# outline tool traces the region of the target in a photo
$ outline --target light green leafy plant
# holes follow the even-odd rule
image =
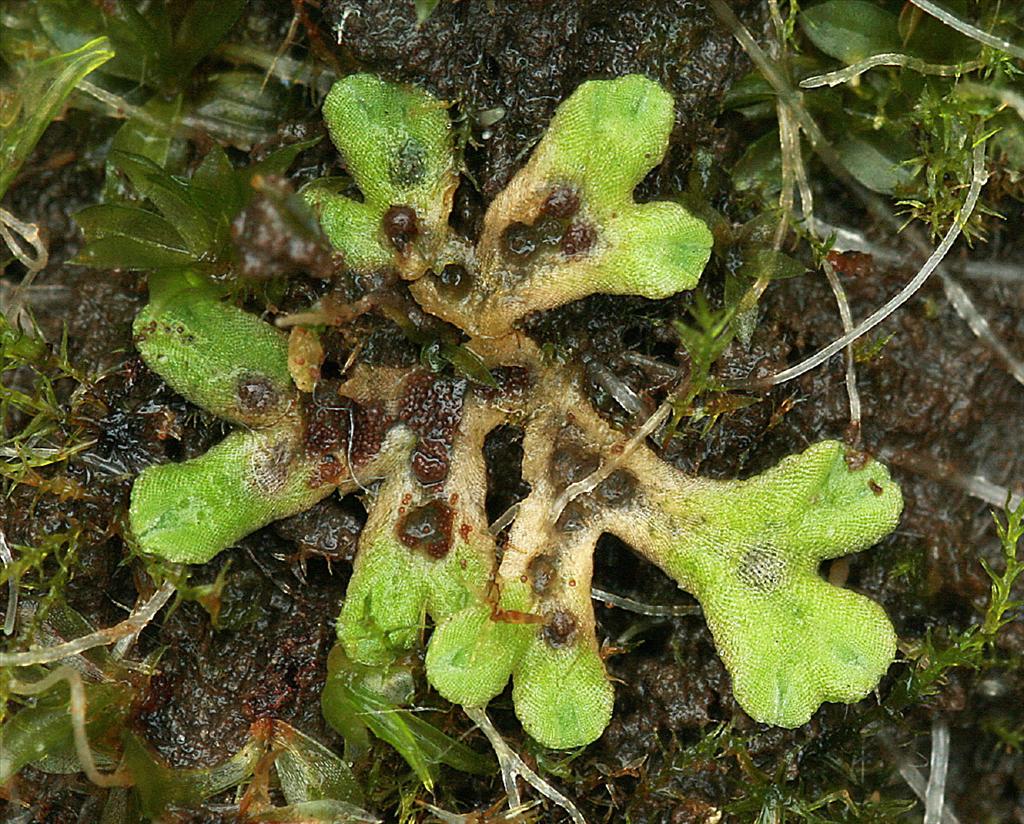
[[[324,103],[324,112],[334,143],[345,146],[344,159],[363,196],[362,202],[332,192],[325,186],[312,187],[307,193],[309,201],[320,206],[322,224],[338,248],[344,250],[346,266],[358,270],[393,267],[411,276],[419,276],[435,258],[445,237],[446,222],[457,182],[450,124],[442,104],[411,89],[389,84],[373,76],[361,74],[333,86]]]
[[[223,303],[187,274],[151,280],[151,303],[137,316],[134,326],[136,344],[144,359],[173,387],[201,407],[241,426],[205,455],[186,462],[152,467],[142,473],[133,486],[130,513],[132,531],[146,550],[176,562],[203,563],[254,529],[308,508],[334,490],[335,484],[318,483],[317,464],[301,452],[301,419],[294,410],[298,393],[288,372],[286,336],[253,315]]]
[[[357,74],[337,82],[324,107],[328,125],[363,200],[317,185],[306,192],[347,266],[358,272],[392,271],[404,278],[423,309],[460,329],[488,379],[356,365],[330,402],[297,389],[290,380],[286,337],[252,315],[224,304],[188,274],[165,273],[135,325],[139,348],[146,362],[187,398],[240,427],[206,455],[183,464],[150,468],[136,481],[131,504],[131,525],[142,550],[180,561],[201,562],[268,521],[301,510],[331,492],[365,489],[368,514],[337,630],[345,655],[334,656],[323,708],[339,725],[338,686],[352,682],[351,666],[385,667],[421,641],[429,618],[433,625],[426,654],[427,679],[448,700],[483,707],[512,680],[515,709],[527,731],[544,746],[569,749],[597,739],[612,716],[613,692],[597,640],[590,594],[594,546],[602,533],[616,534],[699,599],[743,709],[759,721],[790,727],[805,723],[823,701],[857,701],[873,689],[895,655],[894,629],[877,603],[821,579],[818,563],[868,547],[895,528],[902,498],[884,466],[833,441],[822,442],[747,481],[717,481],[691,477],[667,465],[646,444],[645,431],[619,432],[590,408],[577,364],[552,364],[514,325],[527,314],[599,292],[662,297],[694,287],[711,253],[711,232],[677,203],[635,203],[632,189],[665,154],[673,119],[672,99],[658,84],[639,76],[584,83],[559,109],[533,157],[491,205],[475,248],[449,231],[447,220],[457,179],[451,127],[440,103],[420,90]],[[487,521],[483,442],[490,431],[507,421],[523,427],[523,478],[530,486],[500,547]]]

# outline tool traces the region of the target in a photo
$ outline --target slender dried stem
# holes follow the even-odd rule
[[[175,592],[175,586],[168,581],[163,583],[150,599],[127,618],[118,624],[58,645],[14,653],[0,653],[0,667],[24,666],[51,663],[79,654],[93,648],[113,644],[121,638],[138,633],[149,623]]]

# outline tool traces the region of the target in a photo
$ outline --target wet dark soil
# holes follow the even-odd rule
[[[748,68],[740,49],[699,0],[612,3],[599,0],[563,3],[531,2],[499,3],[477,0],[440,4],[432,17],[417,29],[412,5],[381,0],[354,3],[343,0],[327,0],[324,13],[337,32],[338,52],[346,64],[380,73],[388,78],[420,83],[436,95],[454,102],[472,136],[466,162],[484,200],[497,195],[520,166],[558,105],[584,80],[641,73],[661,81],[676,97],[676,146],[683,150],[708,141],[722,95]]]
[[[1022,686],[1016,674],[958,675],[934,697],[885,729],[860,730],[856,719],[874,703],[826,708],[805,728],[787,732],[755,725],[738,709],[701,617],[652,618],[598,606],[598,639],[616,650],[607,660],[618,690],[614,719],[603,737],[554,776],[593,821],[696,822],[755,820],[757,810],[720,820],[720,809],[743,798],[755,772],[802,784],[812,796],[847,788],[861,801],[875,789],[829,769],[828,755],[897,783],[895,744],[925,752],[932,719],[941,716],[952,725],[951,801],[964,820],[1024,821],[1024,760],[978,732]],[[453,220],[468,235],[476,231],[485,206],[519,168],[561,100],[585,79],[641,72],[661,81],[675,96],[677,121],[668,158],[642,185],[642,197],[685,190],[695,147],[707,147],[722,168],[734,161],[745,136],[717,116],[723,93],[750,68],[741,51],[700,0],[530,2],[446,1],[418,28],[412,2],[326,0],[313,20],[331,62],[417,83],[453,103],[467,139],[465,182],[460,188]],[[75,420],[96,442],[70,461],[68,473],[81,492],[64,497],[21,485],[0,502],[0,514],[9,542],[31,545],[71,529],[84,535],[68,589],[69,602],[98,626],[116,623],[135,600],[137,583],[120,534],[131,478],[148,463],[200,454],[223,435],[222,426],[175,395],[132,354],[130,323],[144,299],[143,280],[131,274],[85,270],[66,263],[81,243],[70,215],[101,197],[103,151],[112,125],[77,112],[50,128],[4,205],[21,218],[46,226],[52,261],[32,297],[36,318],[51,342],[66,324],[70,359],[102,378],[76,404]],[[959,489],[957,479],[978,474],[1004,485],[1024,476],[1021,437],[1024,391],[946,303],[940,286],[929,286],[875,333],[886,345],[857,371],[864,412],[861,447],[891,464],[907,504],[900,528],[878,547],[850,559],[848,583],[884,604],[903,639],[976,621],[989,589],[978,558],[998,562],[989,506]],[[137,711],[134,723],[162,756],[175,766],[211,765],[237,749],[254,719],[276,716],[337,749],[341,743],[319,716],[319,692],[361,515],[358,504],[331,502],[257,533],[193,574],[193,583],[209,583],[228,564],[217,623],[197,602],[186,603],[142,636],[143,652],[161,651],[159,669]],[[686,428],[665,449],[664,458],[689,471],[719,477],[749,476],[821,438],[846,436],[849,418],[842,360],[838,358],[727,416],[709,430]],[[652,405],[688,363],[669,322],[685,315],[686,295],[660,302],[596,297],[530,320],[529,332],[591,365],[586,375],[612,375]],[[812,352],[842,332],[831,293],[824,279],[810,275],[771,286],[749,345],[733,344],[718,368],[722,379],[760,378]],[[658,605],[691,603],[664,575],[606,536],[597,553],[595,586]],[[523,495],[517,430],[504,427],[487,441],[492,517]],[[855,318],[863,318],[903,284],[916,264],[909,256],[904,269],[868,265],[842,277]],[[978,281],[971,288],[995,332],[1017,353],[1024,353],[1024,295]],[[30,775],[25,783],[39,793],[32,821],[90,820],[86,788],[72,780],[61,793]],[[370,351],[414,353],[395,325],[369,316],[356,324]],[[445,774],[460,809],[489,804],[501,796],[499,782]],[[698,743],[725,721],[744,739],[725,759]],[[328,147],[319,146],[304,157],[302,174],[315,175],[339,168]],[[592,400],[611,420],[630,418],[596,378],[589,383]],[[501,699],[494,717],[516,748],[530,748]],[[1024,631],[1018,622],[1002,638],[1007,652],[1024,653]],[[735,4],[756,31],[766,12],[760,3]],[[291,8],[265,8],[274,23],[261,30],[284,31]],[[833,206],[857,228],[871,229],[853,204]],[[710,271],[708,292],[720,289],[721,271]],[[631,357],[631,352],[662,363],[661,372]],[[879,690],[884,698],[899,666]],[[378,756],[402,763],[380,746]]]

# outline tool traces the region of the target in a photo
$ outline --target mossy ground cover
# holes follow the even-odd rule
[[[247,311],[300,319],[314,302],[347,309],[369,292],[379,296],[322,337],[324,385],[355,358],[378,369],[428,368],[441,376],[484,378],[459,336],[420,311],[398,283],[324,280],[337,265],[295,192],[311,180],[333,177],[332,192],[359,196],[324,135],[318,108],[333,78],[359,70],[378,72],[449,100],[465,165],[449,222],[466,239],[481,237],[485,209],[523,165],[560,103],[584,80],[640,72],[662,83],[676,100],[668,157],[640,183],[638,201],[677,199],[711,226],[717,246],[700,291],[658,301],[597,296],[524,319],[522,327],[552,362],[583,364],[585,399],[618,428],[675,392],[674,435],[661,445],[662,457],[686,473],[715,478],[751,477],[821,438],[844,438],[894,466],[908,506],[898,529],[877,548],[821,572],[882,602],[900,637],[900,656],[872,700],[827,708],[793,732],[755,724],[738,707],[703,620],[685,616],[672,582],[608,535],[597,544],[595,586],[642,603],[641,613],[597,605],[596,632],[618,693],[610,727],[596,744],[568,756],[539,748],[517,727],[507,694],[490,708],[507,740],[594,820],[880,820],[923,815],[906,778],[945,725],[952,739],[947,796],[961,815],[998,822],[1017,814],[1021,718],[1007,698],[1020,690],[1020,628],[1013,600],[1015,529],[992,526],[999,490],[1022,477],[1017,444],[1024,407],[1013,365],[957,315],[955,292],[930,285],[856,349],[863,425],[852,433],[841,358],[767,392],[757,383],[839,336],[843,327],[819,262],[834,228],[808,228],[785,193],[807,175],[819,223],[868,236],[875,257],[830,253],[855,319],[865,318],[908,279],[923,240],[947,230],[971,180],[971,149],[983,139],[991,178],[965,231],[975,246],[946,261],[1013,359],[1022,351],[1015,223],[1020,165],[1015,11],[988,3],[953,11],[996,43],[982,43],[910,5],[822,3],[772,22],[772,6],[736,8],[835,152],[802,151],[807,173],[794,168],[794,105],[787,115],[718,17],[690,4],[506,6],[441,2],[418,28],[412,3],[329,4],[290,11],[244,3],[109,6],[50,2],[4,5],[5,38],[4,147],[14,146],[4,207],[15,231],[39,224],[50,261],[24,293],[32,316],[12,317],[13,285],[35,267],[33,237],[5,261],[3,371],[6,579],[17,579],[21,614],[10,650],[83,636],[116,623],[170,580],[181,599],[145,630],[128,656],[91,653],[80,678],[92,711],[86,726],[100,774],[121,768],[162,788],[158,793],[93,786],[77,771],[69,693],[59,686],[38,701],[24,690],[45,668],[5,669],[6,742],[43,741],[48,759],[23,768],[4,793],[28,815],[128,821],[186,807],[181,818],[350,820],[363,808],[391,818],[430,819],[425,802],[457,812],[493,806],[503,795],[482,735],[428,686],[415,653],[385,673],[344,669],[342,739],[323,723],[318,706],[337,612],[364,514],[353,495],[268,526],[208,564],[185,571],[153,564],[126,545],[128,489],[145,466],[197,457],[225,438],[226,425],[161,382],[136,356],[131,332],[149,270],[186,263]],[[487,438],[489,521],[522,496],[522,441],[506,426]],[[799,83],[883,51],[901,57],[834,86]],[[91,60],[94,74],[50,112],[17,90],[71,88]],[[28,85],[26,68],[101,37],[90,55],[57,58]],[[352,763],[352,772],[317,748],[323,744]],[[890,217],[916,220],[897,236]],[[37,751],[12,745],[22,765]]]

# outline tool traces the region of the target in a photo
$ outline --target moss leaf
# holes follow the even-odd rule
[[[17,100],[13,103],[6,101],[3,106],[4,121],[0,130],[0,198],[5,193],[48,125],[59,113],[65,101],[77,84],[89,74],[115,56],[107,37],[99,37],[72,51],[39,62],[32,67],[18,85]]]
[[[815,46],[827,54],[848,64],[856,62],[874,54],[901,51],[901,45],[897,29],[897,17],[874,3],[863,0],[830,0],[824,3],[801,11],[799,19],[803,31]]]

